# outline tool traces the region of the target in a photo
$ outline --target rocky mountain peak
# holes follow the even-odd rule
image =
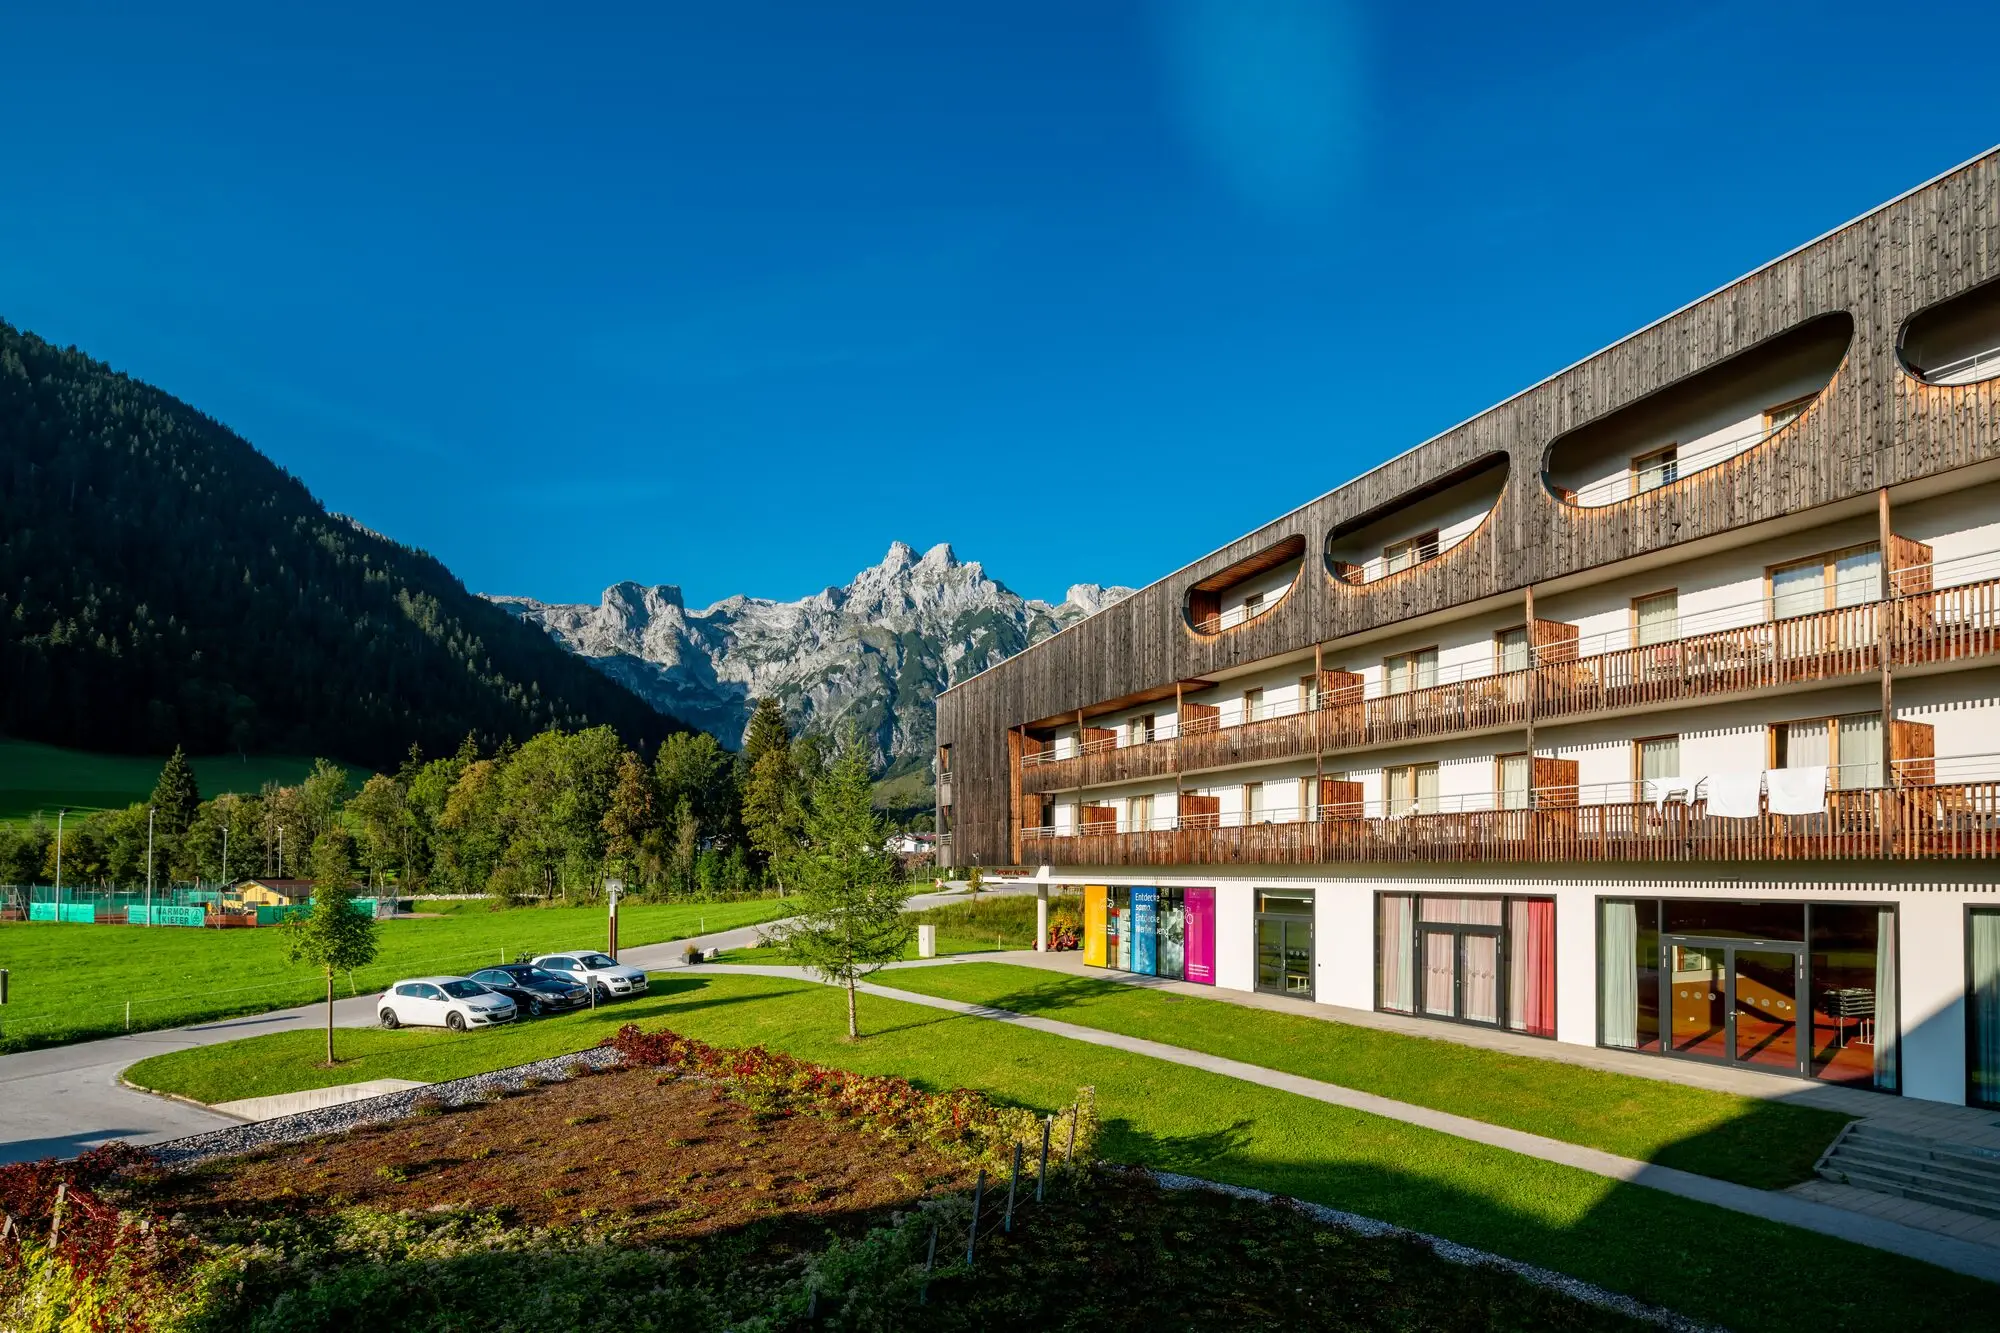
[[[922,553],[896,540],[880,563],[858,572],[850,582],[790,603],[735,594],[701,610],[688,611],[680,587],[621,582],[606,589],[597,605],[557,605],[522,597],[490,596],[495,604],[546,632],[661,710],[710,731],[732,748],[739,745],[755,699],[778,697],[795,728],[834,736],[852,725],[872,743],[878,764],[890,773],[928,773],[934,742],[933,700],[938,692],[1130,594],[1130,589],[1074,584],[1058,606],[1019,596],[941,542]]]

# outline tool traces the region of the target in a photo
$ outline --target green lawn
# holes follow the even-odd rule
[[[953,902],[909,913],[912,923],[938,925],[938,956],[952,956],[999,951],[1029,950],[1035,946],[1036,899],[1030,895],[1012,894]],[[786,964],[792,960],[780,949],[769,945],[729,950],[711,961],[729,964]],[[1066,900],[1080,913],[1080,895],[1051,895],[1051,913],[1058,903]],[[906,961],[919,958],[914,939],[902,954]]]
[[[1920,1263],[1400,1123],[1159,1061],[876,997],[862,1000],[863,1043],[843,1040],[842,995],[831,988],[758,976],[666,977],[648,999],[585,1015],[478,1034],[353,1032],[342,1038],[365,1054],[334,1071],[315,1070],[312,1034],[286,1034],[158,1057],[129,1071],[134,1081],[187,1095],[230,1096],[378,1077],[440,1078],[585,1046],[617,1022],[636,1017],[723,1045],[763,1044],[804,1058],[871,1073],[901,1074],[933,1089],[972,1087],[1045,1111],[1067,1103],[1079,1085],[1094,1086],[1106,1127],[1106,1156],[1286,1193],[1391,1221],[1572,1274],[1743,1332],[1878,1329],[1892,1318],[1901,1333],[1993,1327],[1994,1288]]]
[[[1637,1159],[1764,1188],[1782,1188],[1811,1178],[1813,1165],[1850,1116],[1423,1038],[1145,989],[1113,981],[1062,975],[999,963],[879,972],[874,981],[905,990],[1047,1017],[1226,1057]]]
[[[286,1007],[315,999],[324,992],[309,968],[287,963],[284,933],[278,929],[230,930],[39,923],[0,923],[0,966],[11,971],[10,1002],[0,1013],[0,1050],[57,1044],[124,1031],[127,1000],[134,1030]],[[600,907],[541,907],[493,911],[484,903],[438,904],[463,908],[434,919],[398,920],[381,924],[379,959],[339,987],[343,996],[414,974],[466,972],[525,953],[605,944],[605,911]],[[624,904],[620,910],[620,946],[631,947],[771,920],[791,910],[781,899],[758,899],[738,902],[682,905]]]
[[[148,799],[167,756],[108,755],[0,737],[0,822],[26,821],[41,811],[53,823],[57,810],[64,807],[74,813],[121,807]],[[204,800],[222,792],[256,793],[266,781],[294,784],[309,774],[313,761],[310,757],[226,755],[191,759]],[[350,766],[350,775],[357,789],[371,771]]]

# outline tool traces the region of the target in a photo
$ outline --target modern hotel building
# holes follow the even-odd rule
[[[1720,1062],[1948,1102],[2000,1103],[2000,153],[1998,149],[1773,262],[945,693],[938,700],[940,829],[949,864],[1022,870],[1085,893],[1084,958],[1092,964],[1691,1061]]]

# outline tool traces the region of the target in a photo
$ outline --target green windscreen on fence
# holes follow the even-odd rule
[[[204,923],[205,910],[200,907],[156,906],[149,909],[141,906],[127,908],[127,919],[130,924],[201,927]]]

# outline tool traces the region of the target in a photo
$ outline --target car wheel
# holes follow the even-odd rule
[[[544,1011],[542,1002],[538,999],[530,999],[527,1005],[527,1013],[532,1017],[540,1017]]]
[[[392,1009],[385,1008],[381,1010],[379,1016],[382,1027],[389,1030],[396,1030],[400,1025],[400,1021]]]
[[[466,1027],[466,1021],[460,1013],[454,1011],[449,1013],[446,1020],[448,1028],[454,1032],[463,1032]]]

